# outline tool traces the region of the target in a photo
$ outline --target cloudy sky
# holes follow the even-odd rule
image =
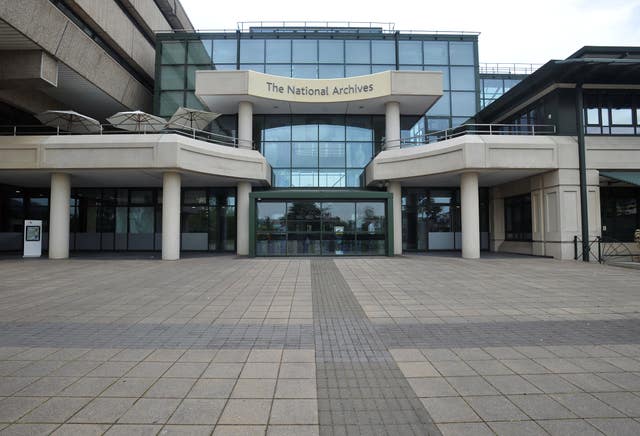
[[[563,59],[585,45],[640,45],[640,0],[531,0],[527,1],[499,0],[424,0],[420,1],[400,0],[385,1],[327,0],[310,1],[270,0],[237,0],[226,2],[215,0],[181,0],[196,29],[236,29],[238,21],[299,21],[303,20],[324,21],[366,21],[394,23],[396,30],[459,30],[480,32],[480,62],[504,62],[543,63],[550,59]]]

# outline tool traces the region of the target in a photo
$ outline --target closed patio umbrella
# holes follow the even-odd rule
[[[213,120],[220,116],[220,114],[211,112],[205,111],[182,107],[179,107],[169,120],[168,125],[169,127],[184,128],[202,130]]]
[[[35,116],[45,125],[55,127],[61,130],[76,133],[96,133],[100,132],[102,128],[99,121],[71,110],[48,110]]]
[[[126,111],[122,112],[119,112],[106,119],[115,127],[125,130],[136,132],[155,132],[163,130],[167,123],[165,119],[157,116],[152,115],[142,111]]]

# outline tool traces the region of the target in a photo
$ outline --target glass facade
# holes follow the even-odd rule
[[[482,109],[490,104],[508,91],[526,77],[525,75],[516,75],[480,74],[480,109]]]
[[[410,251],[449,250],[459,250],[461,247],[460,188],[402,188],[402,228],[403,250]],[[489,202],[488,189],[480,188],[480,217],[481,249],[489,249]]]
[[[602,235],[604,240],[614,240],[624,242],[634,242],[634,231],[640,228],[640,214],[638,214],[638,205],[640,205],[640,188],[636,187],[600,187],[600,197],[602,224]]]
[[[386,202],[369,200],[357,201],[316,201],[310,200],[270,201],[256,201],[256,256],[274,256],[301,255],[308,256],[331,255],[385,255],[387,246]]]
[[[585,133],[591,135],[640,135],[640,92],[626,91],[623,93],[612,91],[605,92],[585,92],[583,101],[584,109]]]
[[[257,31],[234,33],[158,34],[155,112],[161,116],[170,116],[180,105],[195,108],[203,107],[194,95],[196,70],[226,70],[233,69],[252,70],[269,74],[300,78],[336,78],[357,76],[390,70],[440,71],[443,75],[443,97],[427,112],[426,117],[418,117],[401,132],[405,138],[460,125],[479,110],[477,35],[444,35],[385,33],[378,31],[364,32],[360,29],[351,33],[347,30],[300,34],[264,29]]]

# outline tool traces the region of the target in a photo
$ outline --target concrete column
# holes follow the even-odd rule
[[[180,257],[180,221],[181,175],[176,172],[164,172],[163,177],[162,221],[162,260],[178,260]]]
[[[401,186],[400,182],[388,182],[387,191],[393,195],[393,217],[388,218],[393,219],[394,243],[393,251],[394,255],[402,255],[402,215],[401,190]]]
[[[252,141],[253,137],[252,132],[252,126],[253,108],[251,102],[241,101],[238,106],[238,147],[241,148],[252,149]]]
[[[478,174],[471,172],[461,174],[461,216],[462,238],[462,258],[475,259],[480,258],[480,241],[479,218],[479,203]]]
[[[69,239],[70,217],[70,194],[71,186],[69,174],[59,173],[52,173],[51,178],[50,207],[49,226],[49,246],[48,253],[50,259],[65,259],[69,257]]]
[[[237,219],[237,228],[236,232],[237,236],[237,254],[245,256],[249,254],[249,195],[252,190],[252,185],[248,182],[239,182],[237,186],[236,213]]]
[[[387,102],[385,105],[385,149],[392,149],[400,147],[400,104],[397,102]]]

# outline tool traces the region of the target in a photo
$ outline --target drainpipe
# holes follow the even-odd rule
[[[576,85],[576,113],[579,167],[580,195],[582,245],[582,260],[589,263],[589,240],[588,217],[586,166],[586,150],[584,132],[583,90],[581,82]]]

